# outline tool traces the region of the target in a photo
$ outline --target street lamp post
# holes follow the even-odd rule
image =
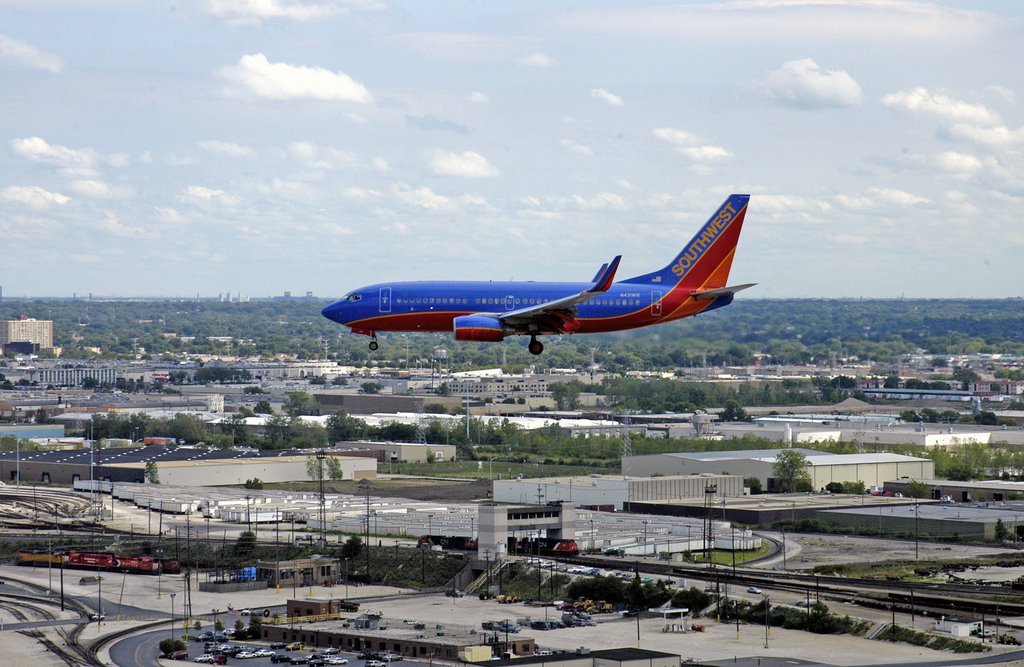
[[[171,603],[171,616],[170,633],[170,637],[173,643],[174,637],[175,616],[174,607],[174,600],[176,596],[176,593],[170,593]]]
[[[764,594],[765,610],[765,639],[764,648],[767,649],[769,648],[769,616],[770,600],[768,596]]]

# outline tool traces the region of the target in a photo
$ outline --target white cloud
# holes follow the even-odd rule
[[[578,208],[586,210],[603,210],[622,211],[631,207],[623,196],[613,193],[599,193],[590,197],[578,195],[572,195],[569,200],[571,204]]]
[[[285,149],[287,156],[293,161],[315,169],[330,169],[342,165],[349,165],[356,163],[357,157],[354,153],[330,147],[319,147],[311,142],[301,141],[295,141],[288,144]]]
[[[215,140],[207,140],[198,143],[199,148],[212,154],[226,157],[239,158],[256,156],[256,152],[250,147],[230,142],[226,142]]]
[[[886,106],[900,108],[911,111],[929,113],[949,121],[988,125],[996,125],[1001,122],[998,114],[988,109],[984,105],[962,101],[945,95],[932,93],[922,87],[918,87],[911,90],[895,92],[885,96],[882,101]]]
[[[838,195],[835,200],[843,208],[848,210],[859,211],[871,209],[877,209],[886,205],[904,208],[928,203],[932,200],[901,190],[889,188],[871,188],[863,195],[858,196]]]
[[[476,104],[487,104],[490,102],[490,98],[484,93],[477,91],[473,91],[469,97],[469,101]]]
[[[404,185],[396,185],[392,187],[392,192],[398,201],[424,209],[434,211],[451,210],[455,208],[455,202],[449,197],[435,193],[429,188],[424,186],[416,189],[411,189]]]
[[[373,103],[373,97],[365,86],[340,71],[334,72],[321,68],[269,62],[266,56],[260,53],[241,56],[238,64],[221,68],[220,74],[229,84],[228,94],[239,94],[245,92],[264,98],[281,100],[296,99],[310,99],[368,104]]]
[[[983,165],[980,159],[973,155],[963,153],[954,151],[946,151],[936,156],[935,161],[936,166],[943,171],[960,174],[973,174],[981,170]]]
[[[654,136],[674,146],[678,152],[695,162],[708,162],[728,157],[732,154],[723,147],[705,144],[695,135],[687,131],[674,128],[663,127],[653,129]]]
[[[779,68],[768,75],[765,82],[770,95],[780,103],[803,108],[846,107],[857,106],[861,104],[863,96],[860,86],[845,70],[824,70],[812,59],[806,58],[786,62]]]
[[[237,205],[239,201],[236,197],[229,195],[223,190],[208,188],[203,186],[191,185],[185,188],[179,196],[179,199],[184,203],[188,203],[201,205],[216,204],[221,204],[230,207]]]
[[[20,157],[36,162],[53,166],[68,168],[84,168],[91,169],[97,163],[98,155],[91,149],[83,149],[79,150],[56,144],[50,144],[40,137],[17,138],[11,141],[11,147],[13,152]]]
[[[44,210],[49,208],[53,205],[63,205],[70,201],[69,197],[59,193],[51,192],[39,186],[9,186],[0,191],[0,200],[7,202],[22,204],[36,210]]]
[[[105,210],[103,218],[92,223],[91,225],[100,231],[109,234],[120,237],[129,238],[138,238],[150,237],[154,236],[143,228],[127,226],[121,222],[116,212],[109,210]]]
[[[1024,142],[1024,127],[1013,130],[1003,125],[983,127],[962,123],[957,123],[948,128],[947,132],[952,137],[994,146],[1005,146]]]
[[[91,178],[74,180],[69,183],[69,188],[76,193],[86,197],[98,199],[124,199],[132,197],[135,194],[131,187],[123,185],[119,186],[111,185],[100,179]]]
[[[382,10],[388,7],[387,3],[374,0],[205,0],[205,10],[211,15],[232,23],[251,24],[270,19],[287,19],[297,21],[307,21],[327,18],[354,10]]]
[[[873,194],[882,200],[888,203],[900,206],[914,206],[919,204],[930,203],[929,199],[906,192],[901,190],[888,188],[871,188],[868,192]]]
[[[513,62],[517,65],[526,67],[541,68],[546,68],[551,67],[557,64],[557,60],[543,53],[538,52],[516,58]]]
[[[591,89],[590,93],[592,98],[600,100],[611,106],[623,106],[624,102],[621,97],[602,88]]]
[[[563,138],[559,143],[562,148],[570,152],[582,155],[589,156],[594,155],[594,150],[589,146],[577,143]]]
[[[382,196],[381,192],[372,189],[357,187],[347,187],[342,190],[341,195],[347,199],[358,201],[363,201],[378,200]]]
[[[4,60],[35,69],[40,69],[56,73],[62,72],[63,64],[57,56],[45,52],[31,45],[6,35],[0,33],[0,60]]]
[[[430,160],[429,166],[432,172],[439,175],[470,177],[492,177],[502,173],[484,157],[478,153],[471,151],[467,151],[460,154],[437,151],[433,155]]]

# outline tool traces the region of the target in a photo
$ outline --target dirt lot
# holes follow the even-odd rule
[[[896,560],[914,561],[915,557],[914,541],[879,540],[874,538],[812,534],[787,534],[787,569],[809,569],[819,565]],[[964,545],[953,545],[941,543],[919,542],[918,549],[920,559],[954,559],[996,554],[1009,553],[1010,549]],[[781,563],[775,562],[773,566],[780,567]],[[790,542],[796,543],[791,547]]]

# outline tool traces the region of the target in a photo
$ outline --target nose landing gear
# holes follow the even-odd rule
[[[539,355],[544,351],[544,346],[535,336],[531,336],[530,342],[528,345],[528,349],[531,354],[535,355]]]
[[[369,344],[369,349],[372,351],[376,351],[379,347],[375,333],[371,335],[371,340]]]

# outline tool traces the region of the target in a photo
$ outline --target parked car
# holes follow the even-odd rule
[[[215,656],[211,654],[202,654],[193,659],[193,662],[209,664],[213,664],[215,660]]]
[[[270,658],[272,663],[289,663],[291,658],[289,655],[282,653],[274,653]]]
[[[267,657],[271,657],[275,653],[267,648],[260,648],[252,651],[254,657],[258,658]]]
[[[325,656],[325,664],[330,665],[344,665],[348,664],[348,659],[336,656]]]
[[[237,653],[233,656],[238,659],[249,659],[257,657],[254,651],[248,650],[243,650]]]
[[[270,649],[283,649],[287,646],[287,642],[276,641],[278,642],[272,642],[268,645]]]
[[[340,647],[326,647],[322,652],[323,655],[336,655],[340,653]]]
[[[446,596],[451,597],[459,598],[464,597],[464,592],[458,589],[450,589],[445,592]]]
[[[402,655],[394,653],[386,653],[380,656],[380,660],[384,662],[394,662],[402,660]]]
[[[380,660],[374,660],[367,660],[365,663],[365,667],[386,667],[387,663]]]
[[[90,621],[102,621],[106,618],[104,614],[100,613],[94,613],[89,616]]]
[[[746,589],[747,594],[748,593],[755,594],[762,594],[762,592],[760,588],[753,586],[751,586]]]
[[[188,652],[185,650],[179,650],[171,653],[168,658],[172,660],[188,660]]]
[[[308,664],[309,660],[308,656],[303,655],[295,655],[290,657],[290,664]]]

